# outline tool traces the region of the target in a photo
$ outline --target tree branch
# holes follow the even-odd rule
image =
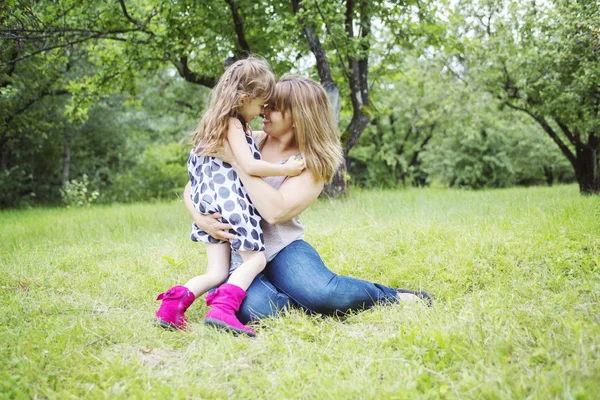
[[[244,27],[244,22],[242,17],[239,13],[238,6],[234,0],[225,0],[229,6],[231,11],[237,37],[238,44],[241,50],[242,54],[246,55],[246,56],[250,54],[250,47],[248,43],[245,38]]]
[[[143,24],[133,18],[129,15],[125,4],[123,0],[119,0],[123,14],[127,19],[135,25],[142,29],[143,25]]]
[[[8,139],[6,132],[8,131],[8,127],[12,120],[18,116],[26,111],[36,103],[42,99],[47,96],[52,96],[67,95],[71,93],[64,89],[54,90],[44,89],[36,96],[30,99],[20,107],[14,111],[4,120],[2,124],[3,126],[2,133],[0,136],[0,145],[4,146],[3,145],[7,143]]]
[[[558,146],[567,159],[571,162],[571,164],[575,167],[577,161],[575,156],[571,150],[568,147],[560,138],[544,118],[535,114],[528,110],[522,107],[517,106],[506,101],[506,105],[513,109],[518,110],[527,114],[537,121],[544,130],[553,140]]]
[[[329,24],[322,11],[317,0],[315,0],[315,4],[318,12],[325,26],[327,32],[331,38],[331,41],[333,45],[345,76],[349,79],[350,75],[347,69],[342,55],[339,49],[335,40],[335,36],[332,33],[330,29]]]
[[[418,165],[418,158],[420,154],[431,139],[432,139],[435,127],[436,127],[437,123],[433,123],[430,127],[428,135],[425,138],[419,147],[413,154],[410,163],[409,161],[409,166],[414,166]]]
[[[334,113],[334,117],[337,123],[339,122],[340,108],[341,110],[340,91],[338,85],[333,80],[327,56],[321,45],[320,41],[317,35],[316,35],[314,26],[306,24],[304,18],[298,18],[298,22],[300,25],[309,44],[311,51],[315,57],[316,61],[317,70],[321,84],[325,90]],[[291,0],[293,11],[296,16],[301,9],[300,0]],[[338,51],[338,56],[341,57]],[[342,60],[342,66],[344,65]]]
[[[403,154],[405,150],[405,146],[407,142],[413,131],[413,125],[411,122],[408,127],[405,135],[401,145],[397,152],[398,155],[402,155]],[[390,120],[392,119],[390,115]]]
[[[575,136],[569,129],[567,125],[563,123],[560,119],[556,118],[554,118],[554,120],[563,132],[567,138],[574,146],[578,147],[582,144],[578,137]]]
[[[31,57],[38,54],[59,48],[70,46],[74,44],[80,43],[88,40],[100,37],[99,33],[94,35],[88,36],[80,39],[71,41],[66,43],[59,44],[40,49],[24,55],[15,59],[10,60],[0,65],[1,66],[5,66],[10,64],[14,64],[23,60]]]
[[[201,75],[191,70],[188,65],[188,56],[183,56],[177,61],[173,61],[173,63],[176,68],[181,76],[188,82],[204,86],[210,88],[214,87],[216,85],[217,79],[213,77]]]
[[[38,54],[46,52],[60,48],[69,47],[75,44],[84,42],[89,40],[98,39],[104,39],[124,41],[125,39],[113,36],[109,36],[114,34],[131,32],[140,30],[134,29],[136,30],[114,30],[103,32],[96,31],[95,33],[87,36],[66,42],[42,48],[26,54],[22,56],[8,61],[0,64],[0,66],[5,66],[17,63],[26,59],[34,56]],[[142,40],[140,43],[144,43]]]
[[[369,2],[366,0],[361,0],[360,8],[361,36],[361,49],[362,51],[358,59],[359,83],[363,106],[369,106],[368,66],[368,61],[370,46],[368,39],[371,32],[371,18],[369,14],[368,6]]]
[[[360,81],[360,76],[358,63],[356,57],[350,53],[347,55],[348,65],[350,71],[349,80],[349,85],[351,92],[351,100],[353,107],[354,113],[361,112],[362,106],[363,105]],[[354,0],[346,0],[345,27],[346,35],[350,42],[354,39],[353,22],[353,18],[355,2]]]
[[[324,84],[329,82],[333,82],[332,76],[328,61],[326,54],[321,45],[320,41],[315,32],[314,26],[306,24],[304,18],[299,18],[298,20],[309,43],[309,46],[316,59],[317,70],[321,83]],[[301,7],[299,0],[291,0],[294,14],[298,14]]]

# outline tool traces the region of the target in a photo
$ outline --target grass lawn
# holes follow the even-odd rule
[[[154,300],[160,292],[203,271],[206,260],[202,246],[187,239],[191,222],[181,202],[93,207],[86,209],[38,209],[0,213],[0,398],[295,398],[599,398],[600,384],[600,197],[581,197],[574,185],[550,188],[513,189],[475,192],[450,190],[362,191],[354,189],[348,200],[320,201],[303,214],[307,240],[319,251],[327,265],[336,272],[397,287],[424,288],[438,296],[434,308],[393,304],[340,318],[308,316],[298,311],[260,323],[257,338],[236,338],[204,326],[201,321],[207,309],[202,298],[187,312],[191,327],[187,332],[166,332],[151,324],[159,302]]]

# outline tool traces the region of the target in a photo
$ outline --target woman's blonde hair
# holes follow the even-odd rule
[[[275,108],[283,114],[289,109],[294,122],[295,137],[306,164],[307,169],[311,172],[315,182],[329,182],[340,165],[343,161],[343,155],[339,137],[339,133],[326,92],[320,84],[308,78],[290,75],[281,77],[275,88],[273,104]]]
[[[245,102],[258,98],[263,99],[268,102],[272,97],[276,82],[269,65],[266,61],[253,57],[249,57],[237,61],[230,65],[212,90],[208,107],[193,134],[193,145],[201,155],[211,155],[217,153],[222,147],[228,131],[230,117],[238,117],[238,112]]]

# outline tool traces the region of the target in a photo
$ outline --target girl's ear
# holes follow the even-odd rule
[[[238,103],[240,106],[244,106],[250,99],[248,94],[244,93],[242,93],[238,98]]]

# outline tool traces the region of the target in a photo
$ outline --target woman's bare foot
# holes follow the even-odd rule
[[[409,293],[397,293],[399,299],[404,303],[416,303],[421,302],[421,299],[417,296],[413,294]]]
[[[396,291],[399,300],[405,303],[421,303],[426,305],[430,308],[432,305],[433,298],[428,292],[422,291],[415,291],[404,289],[397,288]]]

